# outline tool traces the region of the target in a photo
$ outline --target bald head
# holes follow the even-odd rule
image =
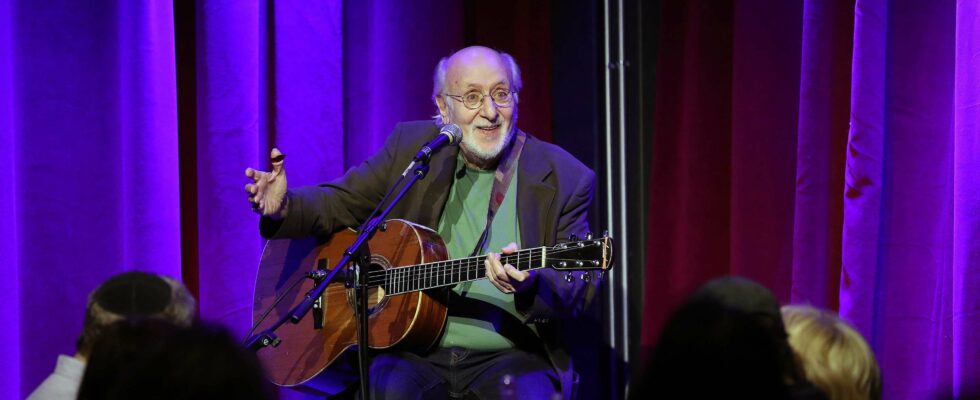
[[[434,84],[432,98],[435,103],[438,97],[447,93],[447,86],[449,82],[454,81],[458,82],[463,71],[470,65],[479,65],[494,66],[502,69],[507,72],[510,88],[515,93],[520,92],[522,85],[520,69],[511,55],[483,46],[471,46],[460,50],[447,57],[441,59],[436,68],[434,75]],[[441,123],[441,117],[436,114],[435,119]]]
[[[512,75],[506,62],[500,54],[494,50],[480,46],[473,46],[461,50],[449,57],[447,61],[447,83],[451,86],[459,83],[464,74],[474,69],[482,69],[506,71],[509,79]]]

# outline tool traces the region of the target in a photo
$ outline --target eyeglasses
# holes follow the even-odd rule
[[[479,91],[473,90],[461,95],[456,95],[446,94],[446,96],[461,102],[467,108],[471,110],[480,109],[483,105],[484,98],[488,96]],[[493,91],[489,94],[492,102],[498,107],[511,107],[515,93],[507,89],[500,88]]]

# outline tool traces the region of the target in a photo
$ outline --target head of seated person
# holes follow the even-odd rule
[[[132,271],[115,275],[104,282],[89,295],[82,333],[76,343],[76,357],[83,360],[87,359],[92,345],[105,327],[117,321],[132,317],[143,318],[151,317],[166,320],[178,326],[189,326],[193,323],[196,313],[196,301],[183,284],[176,280],[166,276],[137,271]]]
[[[782,312],[789,338],[789,343],[800,359],[806,378],[826,393],[831,400],[856,399],[881,399],[881,377],[879,368],[873,352],[860,333],[833,313],[808,306],[783,306]]]
[[[200,324],[187,327],[177,326],[168,321],[151,318],[131,318],[116,322],[105,329],[93,345],[91,357],[79,390],[78,399],[125,399],[134,398],[157,399],[213,399],[217,398],[254,399],[271,399],[271,389],[255,355],[241,348],[224,328]]]
[[[59,354],[54,371],[29,395],[30,399],[74,399],[93,344],[109,324],[128,318],[157,318],[182,326],[188,326],[193,322],[196,311],[196,302],[184,285],[169,277],[143,272],[134,271],[118,274],[109,278],[89,294],[85,311],[83,330],[76,341],[76,350],[73,356]]]
[[[768,289],[750,280],[737,277],[723,277],[708,282],[692,294],[670,317],[648,359],[648,365],[641,382],[640,394],[660,398],[799,398],[794,389],[800,375],[787,340],[779,310],[779,303]]]

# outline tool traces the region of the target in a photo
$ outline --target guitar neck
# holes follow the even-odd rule
[[[486,255],[474,257],[420,264],[388,269],[377,275],[373,273],[370,279],[372,286],[381,286],[387,295],[392,295],[454,285],[459,283],[486,279],[485,266]],[[511,254],[501,255],[501,263],[511,265],[522,271],[542,268],[546,266],[547,247],[536,247],[538,248],[523,249]]]

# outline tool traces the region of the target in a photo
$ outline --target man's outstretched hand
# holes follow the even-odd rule
[[[276,219],[284,218],[286,213],[285,195],[287,190],[287,182],[283,164],[285,156],[276,148],[271,150],[272,171],[268,172],[247,168],[244,174],[254,182],[244,185],[253,211],[263,216],[267,216]]]

